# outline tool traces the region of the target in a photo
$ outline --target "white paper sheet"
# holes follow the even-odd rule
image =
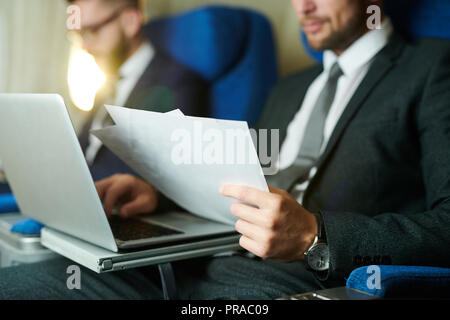
[[[219,192],[221,185],[233,184],[250,186],[265,191],[269,191],[253,145],[247,123],[240,121],[231,121],[183,116],[180,110],[165,114],[112,106],[105,106],[115,123],[114,126],[90,132],[96,136],[114,153],[167,197],[193,214],[216,221],[233,225],[237,220],[230,211],[230,205],[237,200],[224,197]],[[231,140],[235,141],[233,134],[241,133],[239,143],[230,144]],[[224,148],[218,148],[221,140]],[[193,152],[183,152],[189,149]]]

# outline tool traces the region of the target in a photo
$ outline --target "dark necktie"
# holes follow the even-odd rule
[[[313,109],[306,127],[302,143],[298,154],[293,164],[289,167],[280,171],[275,175],[266,177],[270,185],[289,191],[297,184],[307,180],[311,169],[315,166],[320,157],[322,145],[324,140],[324,129],[326,120],[330,109],[336,94],[337,84],[339,79],[343,73],[337,61],[330,70],[328,79]]]

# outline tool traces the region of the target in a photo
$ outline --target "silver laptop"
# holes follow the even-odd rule
[[[41,234],[41,242],[49,248],[98,272],[109,271],[206,255],[237,249],[239,236],[232,226],[210,221],[185,212],[173,212],[153,214],[130,220],[122,220],[116,217],[108,221],[62,98],[58,95],[16,94],[0,94],[0,157],[9,182],[22,213],[46,225]]]

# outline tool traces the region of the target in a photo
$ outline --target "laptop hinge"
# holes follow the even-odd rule
[[[101,262],[101,271],[107,271],[112,270],[113,266],[112,260],[110,259],[106,259]]]

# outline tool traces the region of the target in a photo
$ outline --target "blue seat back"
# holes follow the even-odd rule
[[[395,28],[405,35],[414,39],[417,38],[428,37],[437,38],[450,39],[450,0],[391,0],[389,1],[385,1],[385,9],[387,13],[391,18]]]
[[[19,211],[15,198],[12,194],[8,193],[6,194],[0,194],[0,214],[4,213],[8,213],[17,212]]]
[[[391,19],[395,29],[407,37],[413,39],[428,37],[435,38],[450,39],[450,0],[385,0],[385,10],[387,14]],[[322,62],[322,53],[311,49],[306,40],[306,37],[302,31],[302,41],[307,52],[316,60]]]
[[[271,26],[267,18],[252,10],[219,6],[207,6],[167,18],[158,19],[150,22],[144,29],[145,33],[156,46],[164,50],[182,64],[189,67],[198,73],[211,84],[210,99],[210,115],[217,118],[236,120],[247,120],[251,125],[255,123],[261,113],[270,90],[277,81],[278,72],[274,41]]]

